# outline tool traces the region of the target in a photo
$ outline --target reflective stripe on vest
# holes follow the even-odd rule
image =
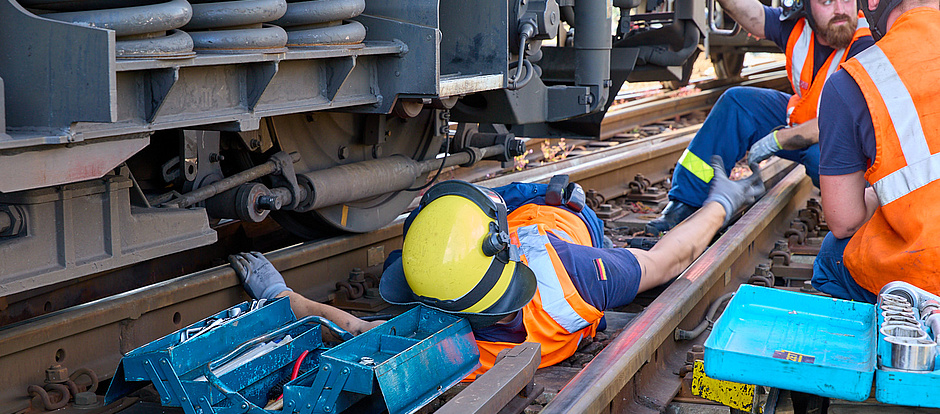
[[[541,298],[543,310],[548,314],[562,327],[570,333],[578,331],[591,325],[590,323],[580,316],[567,301],[556,271],[548,252],[547,247],[550,243],[547,235],[540,234],[537,224],[518,228],[517,232],[521,250],[526,257],[528,266],[536,276],[538,284],[538,291]]]
[[[812,78],[814,49],[813,32],[806,23],[805,18],[801,18],[794,28],[792,33],[797,33],[795,42],[791,41],[787,51],[787,55],[790,61],[789,70],[791,83],[794,93],[799,96],[803,96],[803,91],[809,89]],[[789,39],[793,39],[793,34]],[[808,62],[809,67],[806,66]]]
[[[794,92],[787,105],[787,123],[791,125],[803,123],[818,117],[819,103],[823,86],[828,77],[835,73],[847,57],[847,51],[858,38],[870,35],[869,26],[863,15],[859,13],[857,26],[852,41],[847,48],[837,49],[830,54],[814,76],[815,58],[813,30],[809,26],[804,19],[799,20],[788,38],[786,53],[788,65],[787,69]]]
[[[680,157],[679,164],[704,182],[709,183],[714,176],[714,172],[713,168],[699,157],[693,153],[687,148]]]
[[[940,178],[940,153],[931,155],[916,107],[910,94],[891,63],[878,45],[874,45],[864,52],[859,54],[856,59],[867,72],[882,98],[900,143],[901,149],[907,165],[872,183],[882,205],[886,205],[923,186]]]

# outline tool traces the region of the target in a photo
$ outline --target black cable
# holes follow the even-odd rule
[[[442,171],[446,162],[446,160],[449,154],[449,151],[445,150],[443,160],[442,158],[441,164],[434,177],[430,181],[423,185],[419,187],[406,189],[405,191],[420,191],[426,188],[435,183]],[[449,148],[451,143],[451,139],[449,136],[445,141],[445,148]]]

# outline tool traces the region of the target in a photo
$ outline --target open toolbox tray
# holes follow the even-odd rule
[[[779,388],[853,401],[863,401],[869,397],[874,382],[876,399],[884,403],[912,406],[940,407],[940,402],[935,391],[940,384],[940,360],[933,371],[902,371],[890,367],[890,348],[886,351],[887,342],[879,330],[882,318],[875,305],[750,285],[742,285],[719,318],[705,343],[705,371],[708,376],[718,379]],[[921,294],[913,298],[915,309],[918,301],[936,297],[911,286]]]
[[[297,320],[291,311],[288,297],[253,308],[247,303],[240,304],[131,351],[121,361],[106,395],[106,403],[111,402],[149,382],[154,385],[164,406],[181,407],[186,414],[233,413],[338,413],[370,395],[382,402],[378,404],[392,413],[413,412],[464,378],[479,365],[479,354],[468,323],[463,319],[424,307],[416,307],[355,338],[325,319],[313,316]],[[330,348],[321,339],[321,324],[347,341]],[[283,391],[283,410],[263,410],[271,397],[272,389]],[[303,373],[290,380],[295,363]],[[215,324],[212,329],[186,337],[200,328]],[[306,350],[307,356],[296,363]]]

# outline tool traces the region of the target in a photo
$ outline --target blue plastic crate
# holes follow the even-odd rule
[[[876,365],[876,313],[873,305],[749,285],[742,285],[716,323],[705,344],[706,374],[712,378],[775,387],[853,401],[862,401],[869,397]]]

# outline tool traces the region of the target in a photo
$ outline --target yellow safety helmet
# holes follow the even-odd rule
[[[530,301],[535,292],[537,284],[534,274],[520,259],[516,246],[511,244],[508,232],[506,204],[497,192],[462,181],[452,180],[435,184],[423,196],[417,211],[406,221],[402,256],[385,270],[380,285],[380,293],[387,302],[401,305],[419,303],[467,318],[475,329],[487,326],[520,309]]]

